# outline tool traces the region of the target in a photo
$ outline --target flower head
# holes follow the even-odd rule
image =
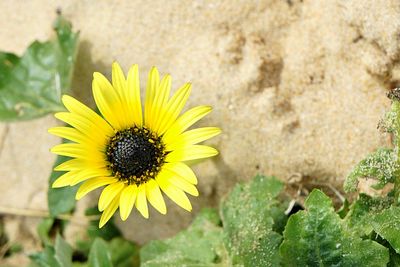
[[[188,165],[191,161],[211,157],[218,154],[217,150],[211,147],[197,144],[221,133],[217,127],[205,127],[189,130],[187,129],[211,111],[210,106],[197,106],[180,115],[191,90],[191,84],[186,83],[170,98],[171,78],[168,74],[160,80],[158,71],[154,66],[149,74],[144,101],[144,110],[141,103],[138,66],[134,64],[130,69],[126,79],[118,63],[112,65],[112,84],[101,74],[96,72],[93,76],[93,95],[101,116],[71,96],[64,95],[61,100],[69,112],[56,113],[55,117],[70,126],[49,128],[50,133],[72,141],[55,146],[50,150],[56,154],[71,157],[71,159],[55,167],[55,171],[67,171],[53,183],[53,187],[73,186],[82,182],[76,194],[77,200],[96,189],[105,186],[99,198],[98,207],[102,214],[99,227],[103,226],[111,217],[119,207],[121,220],[126,220],[134,207],[147,219],[149,215],[147,201],[162,214],[166,214],[166,207],[162,192],[177,204],[186,210],[191,211],[192,207],[186,193],[198,197],[196,176]]]

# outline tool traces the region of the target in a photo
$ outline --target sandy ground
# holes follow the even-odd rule
[[[201,196],[193,200],[194,212],[189,214],[169,203],[167,217],[152,212],[149,220],[143,220],[137,213],[124,223],[117,219],[126,236],[141,243],[151,239],[168,237],[189,224],[196,212],[203,206],[217,205],[221,197],[238,181],[247,180],[257,173],[275,175],[284,180],[297,172],[311,181],[329,183],[340,189],[344,178],[354,164],[378,147],[387,144],[387,138],[377,131],[377,123],[390,104],[385,92],[400,84],[400,2],[396,0],[346,0],[192,1],[58,1],[21,1],[1,0],[0,5],[0,49],[21,54],[33,39],[46,40],[52,35],[51,25],[58,7],[81,33],[80,44],[73,84],[75,95],[87,103],[92,104],[90,89],[92,71],[100,71],[109,76],[111,63],[117,59],[126,71],[132,63],[139,63],[142,78],[154,64],[163,73],[172,74],[174,89],[188,81],[193,82],[193,90],[188,105],[211,104],[215,111],[199,125],[217,125],[223,129],[223,134],[209,142],[220,150],[220,157],[196,166]],[[47,128],[56,124],[56,120],[50,116],[34,121],[11,124],[0,124],[0,175],[1,179],[0,206],[6,207],[45,210],[47,181],[54,156],[47,151],[60,140],[47,134]],[[36,224],[38,220],[6,216],[6,225],[11,240],[24,240],[31,243],[26,250],[35,249]],[[74,225],[68,231],[70,240],[83,229]],[[95,203],[93,196],[80,204],[81,211],[87,203]]]

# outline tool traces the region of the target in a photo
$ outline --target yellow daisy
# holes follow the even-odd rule
[[[141,103],[138,66],[134,64],[130,69],[126,79],[120,66],[115,62],[112,66],[112,84],[102,74],[94,72],[92,85],[93,95],[101,116],[71,96],[63,95],[62,101],[68,111],[54,114],[56,118],[70,125],[70,127],[56,127],[49,129],[50,133],[73,142],[56,145],[50,150],[56,154],[73,158],[55,167],[55,171],[68,171],[53,182],[53,187],[73,186],[82,182],[76,194],[76,200],[80,199],[92,190],[105,186],[98,201],[98,207],[102,214],[99,225],[100,228],[108,221],[119,207],[121,220],[126,220],[134,207],[147,219],[149,215],[147,201],[162,214],[166,214],[166,207],[162,192],[183,209],[191,211],[192,207],[186,193],[198,197],[196,176],[188,165],[191,161],[211,157],[218,154],[217,150],[211,147],[197,144],[221,133],[217,127],[204,127],[190,130],[186,130],[212,110],[210,106],[197,106],[180,115],[192,89],[190,82],[184,85],[170,98],[171,78],[168,74],[160,80],[158,71],[154,66],[149,73],[144,102],[144,111]]]

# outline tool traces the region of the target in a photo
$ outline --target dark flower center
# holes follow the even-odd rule
[[[139,185],[156,176],[164,162],[165,155],[164,146],[160,138],[146,128],[133,126],[133,127],[117,132],[110,140],[106,150],[106,154],[109,164],[109,168],[112,172],[112,174],[120,180],[127,181],[129,185],[133,183]]]

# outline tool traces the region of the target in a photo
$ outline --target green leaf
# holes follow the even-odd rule
[[[371,223],[371,219],[378,213],[383,210],[389,207],[393,201],[391,198],[387,197],[384,198],[380,197],[372,197],[365,194],[360,194],[358,199],[351,205],[349,213],[346,216],[344,220],[348,229],[352,231],[360,236],[366,236],[371,234],[373,230]]]
[[[33,119],[47,114],[53,112],[63,110],[61,103],[61,95],[69,92],[74,63],[77,51],[78,39],[78,33],[72,31],[71,24],[59,15],[56,21],[54,28],[57,36],[54,40],[41,43],[37,41],[33,42],[27,49],[21,58],[11,53],[0,52],[0,121],[13,121]]]
[[[76,244],[77,250],[86,257],[88,255],[93,242],[97,237],[106,241],[110,241],[122,235],[120,231],[115,224],[112,217],[109,222],[105,226],[101,228],[98,227],[99,223],[99,219],[95,220],[90,220],[89,224],[87,227],[87,239],[83,240],[78,240]],[[97,206],[86,209],[85,214],[87,216],[93,216],[98,215],[100,219],[101,212],[99,212]]]
[[[57,235],[54,247],[50,245],[46,245],[43,251],[29,256],[33,262],[37,265],[41,267],[72,267],[72,248],[62,239],[60,235]]]
[[[54,171],[50,175],[49,179],[48,200],[48,204],[50,215],[54,217],[64,213],[72,212],[76,204],[75,195],[78,189],[78,186],[71,186],[60,188],[52,188],[53,182],[66,172]],[[61,156],[57,156],[56,160],[54,164],[53,168],[66,161],[70,159],[69,157]]]
[[[275,199],[283,189],[283,183],[273,177],[256,176],[250,183],[243,185],[238,183],[225,201],[221,204],[221,214],[224,232],[224,240],[228,251],[232,258],[232,263],[247,266],[277,266],[280,262],[278,249],[282,239],[281,235],[273,231],[274,223],[274,219],[277,221],[284,216],[284,209],[279,206],[279,202]]]
[[[223,245],[221,228],[218,226],[219,220],[217,213],[211,209],[205,209],[196,218],[190,227],[186,230],[179,233],[173,238],[162,241],[151,241],[142,248],[140,252],[141,267],[166,267],[185,266],[189,267],[193,266],[215,266],[226,260],[226,252]]]
[[[375,232],[388,241],[397,253],[400,253],[400,207],[393,207],[386,209],[372,217],[370,221]]]
[[[373,187],[376,189],[380,189],[384,187],[387,183],[393,183],[397,173],[399,169],[399,165],[396,159],[396,155],[393,149],[385,148],[379,148],[379,149],[357,164],[350,174],[347,177],[345,181],[344,188],[346,192],[353,192],[357,190],[358,182],[359,178],[370,178],[375,179],[379,182]]]
[[[393,134],[394,132],[394,143],[395,147],[399,147],[400,143],[400,103],[397,99],[393,99],[393,100],[390,113],[392,114],[387,116],[386,122],[391,125],[390,129]],[[397,155],[398,157],[400,152],[397,149]]]
[[[395,252],[393,248],[390,248],[390,261],[388,265],[388,267],[400,267],[400,255]]]
[[[54,219],[52,218],[45,218],[38,224],[37,229],[38,234],[41,241],[44,245],[51,245],[52,243],[52,241],[49,235],[50,235],[50,231],[54,223]]]
[[[111,260],[114,267],[128,267],[139,266],[140,261],[139,258],[139,247],[133,243],[129,241],[123,239],[123,238],[118,237],[113,239],[108,243],[111,256]]]
[[[71,267],[72,265],[72,249],[69,244],[65,242],[59,234],[58,234],[56,238],[55,245],[55,252],[56,250],[55,258],[61,267]]]
[[[283,266],[385,266],[389,261],[389,253],[387,248],[371,240],[363,240],[352,232],[343,227],[343,222],[333,209],[332,202],[325,194],[318,190],[314,190],[309,196],[305,202],[306,210],[298,212],[289,218],[284,234],[284,240],[280,248],[283,264]]]
[[[101,213],[98,209],[97,206],[86,209],[85,214],[85,215],[89,216],[96,215],[100,216],[98,220],[91,220],[89,225],[87,229],[88,236],[93,240],[98,237],[104,239],[105,241],[109,241],[116,237],[120,237],[122,234],[115,224],[112,218],[110,220],[104,227],[100,228],[98,226]]]
[[[107,243],[103,240],[99,238],[96,238],[92,245],[89,255],[88,261],[89,265],[89,267],[112,267],[111,257],[109,249]]]
[[[38,266],[43,267],[61,267],[58,262],[55,258],[55,251],[54,247],[46,245],[43,251],[38,253],[29,255],[30,259]]]

